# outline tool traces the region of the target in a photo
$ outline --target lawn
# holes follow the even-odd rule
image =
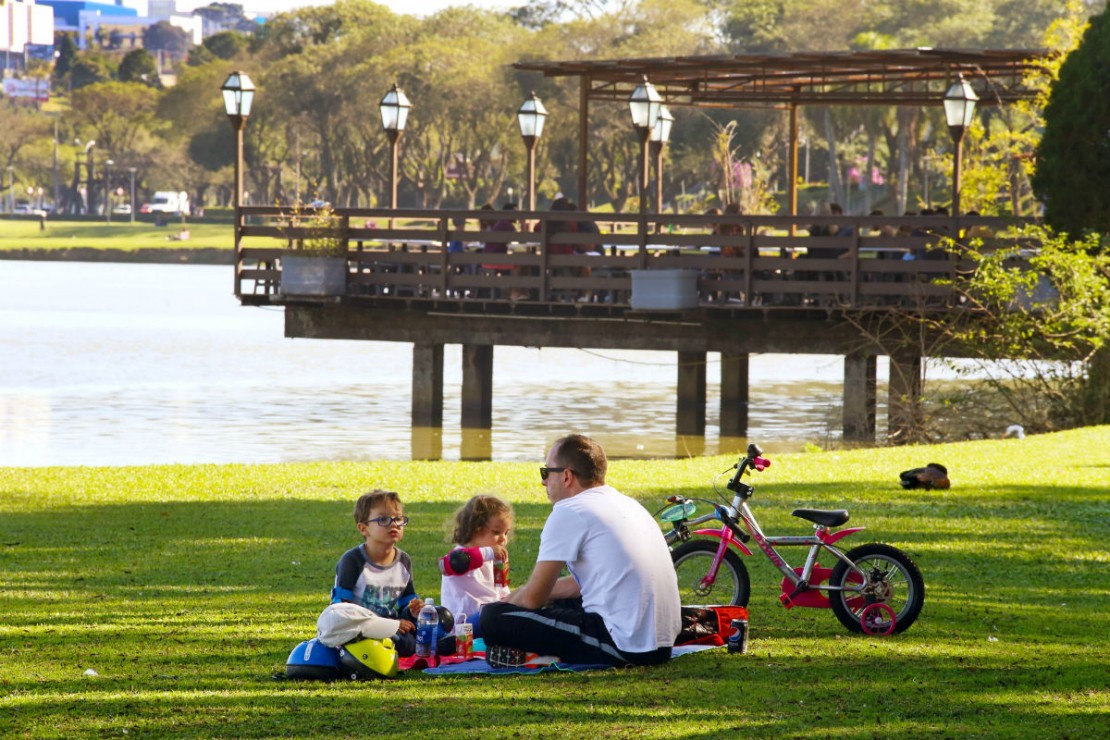
[[[233,245],[233,231],[231,223],[201,223],[190,221],[184,225],[174,217],[162,228],[149,221],[128,222],[128,216],[114,216],[111,224],[100,221],[73,221],[46,219],[45,229],[40,229],[39,220],[32,218],[11,218],[0,221],[0,252],[14,250],[55,250],[79,248],[116,249],[127,251],[142,249],[199,249],[204,248],[231,249]],[[274,239],[253,238],[244,241],[249,246],[275,246]],[[180,233],[183,227],[188,229],[189,238],[184,241],[172,238]]]
[[[743,657],[716,650],[685,657],[661,667],[538,676],[430,678],[419,673],[381,682],[321,684],[277,680],[291,647],[312,635],[340,554],[357,541],[350,513],[356,495],[376,486],[400,491],[412,520],[402,546],[414,557],[417,587],[425,595],[439,595],[434,558],[445,549],[445,524],[454,508],[473,493],[494,492],[512,501],[518,516],[511,550],[514,583],[527,578],[548,506],[534,464],[439,462],[106,468],[0,469],[0,733],[6,736],[345,737],[411,736],[486,737],[829,737],[1080,738],[1110,734],[1110,585],[1110,426],[1026,438],[922,447],[785,454],[765,451],[775,464],[755,477],[754,509],[768,532],[804,534],[807,526],[788,514],[794,506],[846,507],[867,530],[847,542],[890,541],[909,552],[924,573],[927,595],[923,615],[909,631],[894,638],[851,637],[828,611],[781,609],[776,597],[778,579],[766,561],[746,558],[752,574],[751,653]],[[722,457],[612,462],[608,481],[655,509],[669,493],[704,495],[708,483],[734,461]],[[901,491],[897,472],[935,460],[949,466],[951,491]]]

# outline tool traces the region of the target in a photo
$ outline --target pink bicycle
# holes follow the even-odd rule
[[[738,552],[748,556],[753,554],[746,544],[751,539],[783,575],[781,601],[784,607],[831,608],[840,622],[852,632],[876,635],[901,633],[914,623],[924,604],[924,581],[916,565],[903,551],[882,543],[865,544],[845,552],[836,546],[839,541],[865,528],[832,529],[849,522],[847,510],[794,509],[792,515],[813,523],[815,532],[809,536],[766,536],[747,504],[755,489],[740,479],[753,469],[760,472],[771,465],[757,445],[749,444],[745,457],[723,474],[736,470],[726,487],[734,494],[730,504],[678,496],[668,497],[669,505],[657,514],[661,520],[673,526],[666,534],[676,571],[683,604],[732,604],[747,607],[750,594],[750,576]],[[792,567],[775,548],[788,546],[809,547],[803,567]],[[695,500],[711,505],[714,512],[690,519],[696,512]],[[826,553],[834,560],[831,568],[822,566],[817,560]],[[721,501],[727,501],[714,482],[714,491]],[[719,524],[708,528],[697,528],[710,520]]]

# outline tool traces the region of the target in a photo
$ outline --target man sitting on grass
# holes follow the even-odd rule
[[[494,668],[523,665],[529,652],[558,656],[563,662],[620,665],[649,665],[667,662],[680,627],[680,603],[676,575],[664,537],[653,517],[636,501],[605,485],[606,457],[600,445],[585,436],[573,435],[555,441],[540,472],[553,508],[543,528],[537,562],[527,584],[511,592],[505,601],[488,604],[481,611],[480,624],[487,646],[487,659]],[[571,575],[559,577],[565,564]]]

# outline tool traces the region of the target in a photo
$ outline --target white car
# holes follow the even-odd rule
[[[13,213],[15,215],[27,215],[40,217],[44,217],[48,214],[45,210],[26,203],[19,203],[21,204],[16,204]]]
[[[112,214],[117,215],[130,215],[132,211],[131,204],[118,204],[112,208]]]

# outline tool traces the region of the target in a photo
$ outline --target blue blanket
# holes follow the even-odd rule
[[[610,669],[614,667],[607,664],[579,664],[556,662],[544,665],[507,668],[492,668],[486,660],[476,658],[465,662],[443,665],[422,670],[424,674],[433,675],[480,674],[503,675],[535,674],[545,672],[560,671],[575,672],[593,670]],[[718,647],[711,645],[689,645],[672,648],[672,659],[688,654]]]

